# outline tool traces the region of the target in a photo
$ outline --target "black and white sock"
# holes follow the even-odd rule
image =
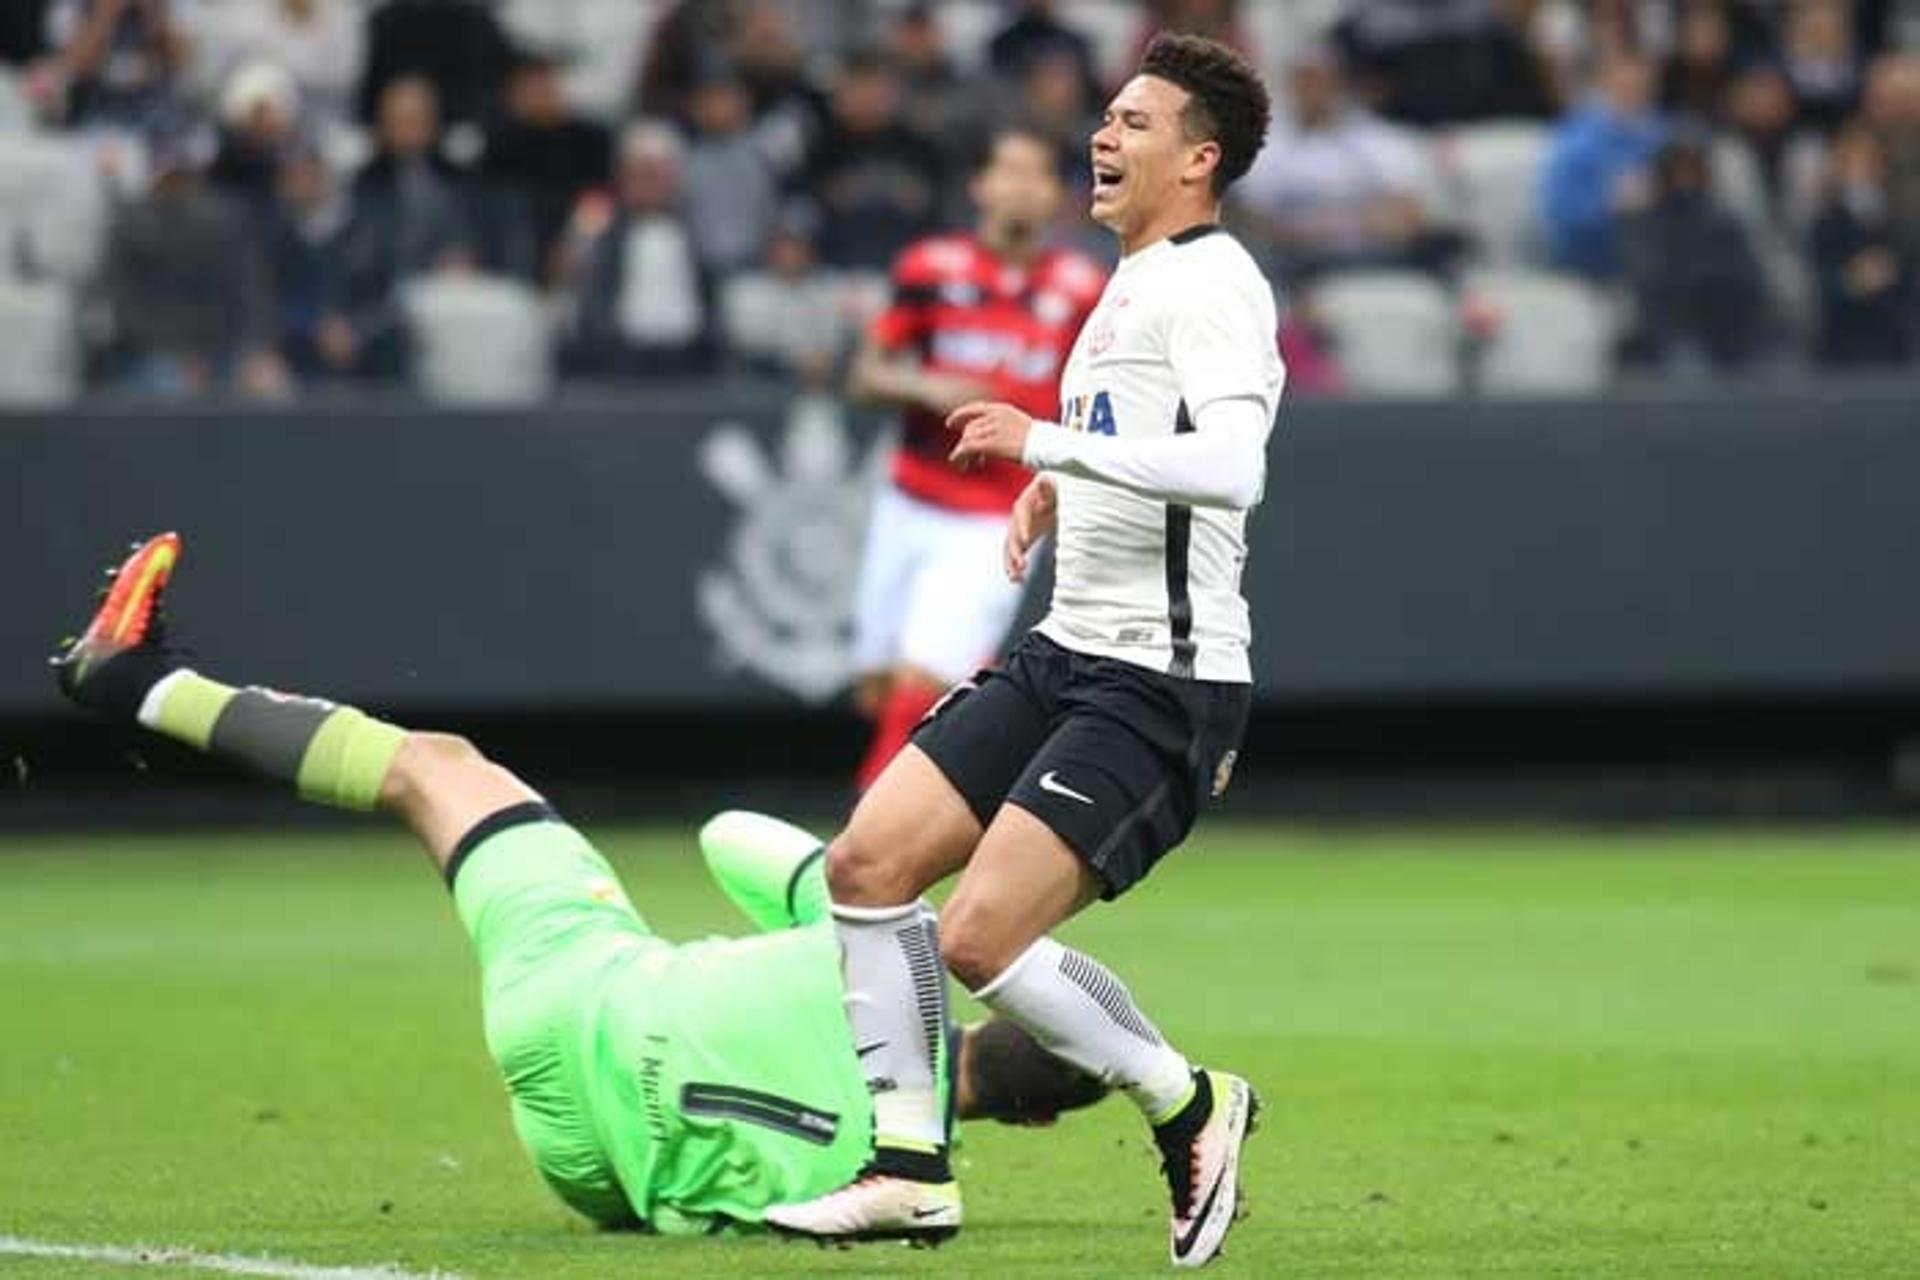
[[[1092,958],[1044,936],[987,986],[973,993],[976,999],[1022,1026],[1052,1052],[1129,1094],[1151,1124],[1160,1124],[1177,1115],[1194,1095],[1192,1071],[1187,1059],[1169,1046],[1117,977]]]
[[[947,1019],[945,978],[933,914],[920,903],[886,908],[860,908],[834,903],[832,910],[843,953],[846,1009],[865,1078],[873,1096],[875,1142],[883,1161],[888,1149],[936,1156],[945,1150],[946,1133],[935,1073]]]

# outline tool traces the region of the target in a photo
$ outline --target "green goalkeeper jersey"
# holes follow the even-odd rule
[[[453,884],[458,907],[480,954],[488,1041],[511,1095],[516,1127],[543,1178],[567,1203],[603,1223],[640,1221],[665,1234],[697,1233],[758,1222],[766,1206],[822,1195],[852,1180],[870,1152],[872,1103],[844,1016],[837,939],[826,923],[818,860],[776,833],[745,828],[746,839],[703,841],[723,887],[769,933],[674,946],[654,936],[628,902],[610,867],[579,833],[553,820],[508,825],[475,845]]]

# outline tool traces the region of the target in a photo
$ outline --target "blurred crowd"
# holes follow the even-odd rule
[[[1059,233],[1111,261],[1108,238],[1085,222],[1086,146],[1102,101],[1156,29],[1199,31],[1236,43],[1270,74],[1279,123],[1229,214],[1271,266],[1291,316],[1283,339],[1303,393],[1392,388],[1431,351],[1438,392],[1471,383],[1474,351],[1518,350],[1485,366],[1592,390],[1593,373],[1556,372],[1570,351],[1593,350],[1595,370],[1713,378],[1760,370],[1911,365],[1920,314],[1920,0],[958,0],[6,0],[0,7],[0,326],[26,351],[32,324],[72,328],[78,381],[132,395],[291,397],[316,388],[358,384],[498,374],[516,315],[561,377],[628,379],[751,370],[828,382],[884,294],[888,262],[912,238],[966,221],[966,168],[996,123],[1037,125],[1059,140],[1076,212]]]

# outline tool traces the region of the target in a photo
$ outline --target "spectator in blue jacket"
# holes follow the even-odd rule
[[[1596,278],[1610,278],[1618,274],[1617,223],[1620,216],[1646,208],[1650,198],[1650,167],[1661,145],[1666,128],[1654,105],[1654,75],[1651,63],[1638,53],[1611,54],[1600,66],[1592,99],[1565,118],[1556,131],[1542,175],[1539,201],[1551,259],[1555,265]]]

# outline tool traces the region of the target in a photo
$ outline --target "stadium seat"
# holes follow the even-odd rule
[[[949,53],[964,66],[985,66],[988,43],[1007,17],[994,0],[949,0],[934,9]]]
[[[1113,3],[1109,0],[1065,0],[1057,6],[1061,21],[1084,35],[1091,45],[1098,75],[1105,81],[1116,85],[1125,80],[1132,69],[1130,62],[1137,50],[1145,19],[1140,6]],[[1007,21],[1006,7],[1002,6],[1001,23]]]
[[[79,392],[81,370],[76,300],[71,289],[56,282],[0,282],[0,333],[6,336],[0,344],[0,408],[49,407],[71,402]]]
[[[1452,195],[1454,220],[1473,238],[1477,259],[1492,266],[1540,262],[1543,257],[1537,206],[1537,178],[1549,144],[1549,131],[1543,126],[1518,123],[1498,123],[1461,128],[1443,136],[1435,145],[1435,160]]]
[[[1462,287],[1469,309],[1484,322],[1485,334],[1476,361],[1476,385],[1483,394],[1498,396],[1561,396],[1598,394],[1609,384],[1615,328],[1607,302],[1586,282],[1559,273],[1521,269],[1491,269],[1469,273]]]
[[[1089,40],[1097,75],[1104,81],[1116,84],[1125,79],[1142,30],[1143,16],[1139,5],[1117,4],[1110,0],[1065,0],[1056,7],[1059,19]],[[964,65],[984,66],[991,40],[1011,19],[1010,7],[1000,0],[946,0],[934,8],[952,55]]]
[[[504,0],[497,13],[513,39],[558,55],[565,59],[567,92],[576,108],[586,115],[609,123],[623,119],[631,106],[631,97],[652,31],[670,6],[663,0]]]
[[[1240,6],[1240,22],[1249,39],[1261,68],[1276,86],[1283,82],[1288,68],[1297,57],[1311,46],[1324,40],[1329,29],[1342,14],[1347,0],[1288,0],[1284,3]]]
[[[722,286],[720,298],[723,336],[729,349],[745,357],[779,362],[801,352],[838,349],[844,325],[840,312],[836,282],[825,277],[797,287],[770,273],[750,271],[731,276]]]
[[[17,75],[4,67],[0,67],[0,135],[26,132],[32,127],[33,119],[31,108],[19,85]]]
[[[1446,396],[1458,391],[1461,384],[1461,331],[1453,303],[1447,292],[1430,278],[1419,273],[1382,270],[1336,275],[1314,285],[1311,296],[1312,313],[1329,333],[1337,363],[1349,392],[1358,397],[1407,397]]]
[[[92,277],[104,243],[108,208],[106,192],[86,145],[66,138],[42,134],[0,135],[0,224],[14,228],[18,240],[13,249],[18,261],[8,265],[23,267],[29,274],[47,276],[77,284]]]
[[[554,369],[553,343],[547,320],[536,292],[520,282],[498,277],[441,276],[415,280],[403,288],[403,304],[413,342],[413,382],[424,397],[440,403],[475,405],[521,405],[541,401],[552,388]]]

